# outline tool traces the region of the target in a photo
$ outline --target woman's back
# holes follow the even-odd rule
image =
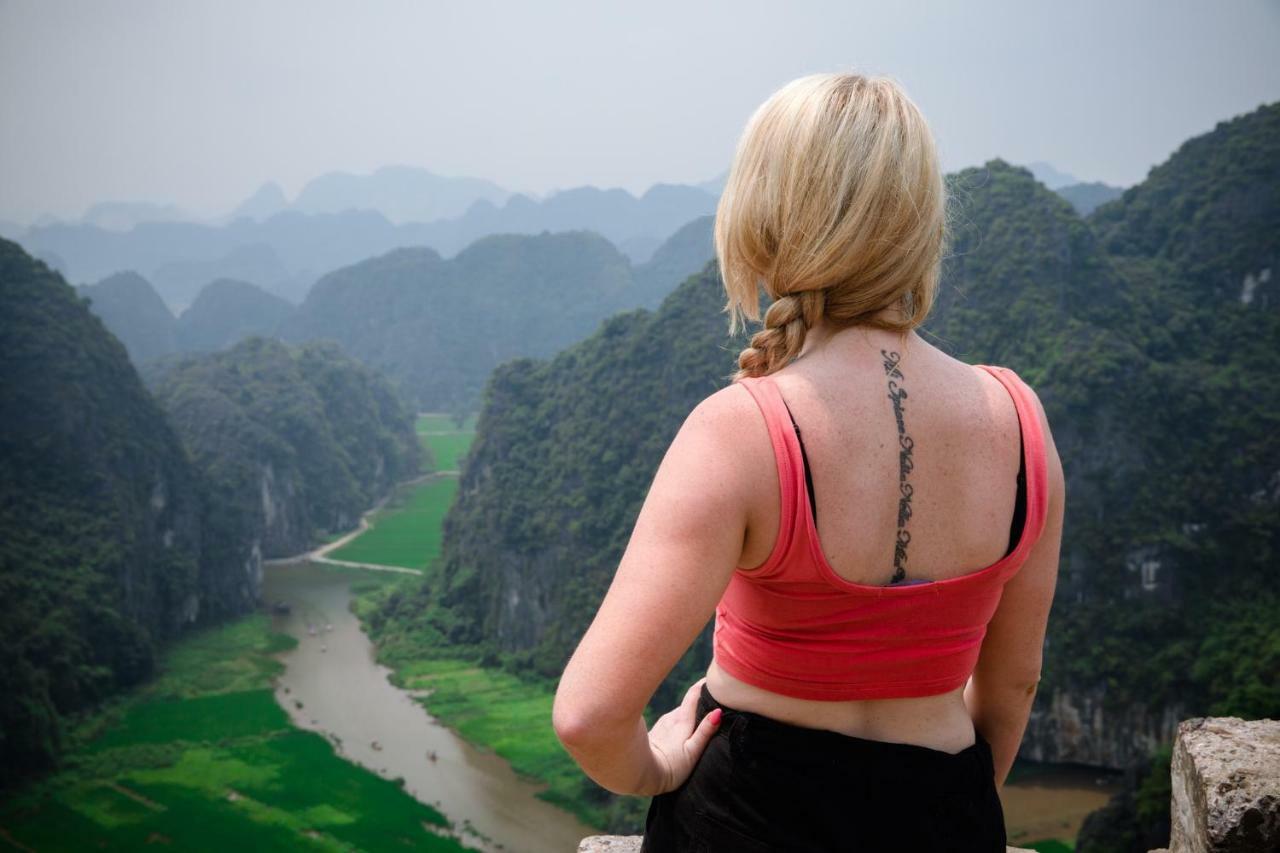
[[[778,450],[758,409],[733,454],[760,474],[740,567],[717,615],[717,657],[708,672],[708,687],[720,702],[798,725],[955,752],[975,742],[962,691],[1004,582],[1020,568],[1042,526],[1047,485],[1040,423],[1031,424],[1031,489],[1019,488],[1026,446],[1013,393],[1017,382],[955,360],[918,337],[858,328],[832,333],[818,328],[798,361],[767,378],[772,390],[751,392],[765,399],[776,392],[795,427],[803,456],[791,466],[807,470],[812,498],[783,507],[788,464],[775,465]],[[779,595],[744,579],[781,574],[766,564],[794,563]],[[899,600],[885,608],[864,599],[886,585]],[[818,583],[794,586],[807,571]],[[1022,417],[1040,420],[1024,400]],[[929,584],[940,580],[947,594],[935,594]]]
[[[881,351],[898,353],[897,369],[903,378],[892,380],[901,394],[904,433],[911,441],[911,469],[905,476],[911,490],[905,565],[908,579],[942,580],[996,563],[1007,551],[1020,465],[1019,421],[1010,392],[988,372],[956,360],[912,334],[903,348],[897,335],[872,330],[848,329],[771,377],[799,428],[815,493],[817,534],[829,563],[843,579],[878,586],[892,581],[901,491],[899,433]],[[772,544],[759,539],[750,542],[743,566],[758,566]],[[766,465],[763,472],[772,477],[776,488],[763,490],[766,512],[775,521],[779,511],[774,470]],[[760,448],[772,454],[762,419],[755,427]]]
[[[553,714],[559,737],[594,779],[614,791],[652,794],[644,850],[858,849],[1004,850],[999,788],[1017,751],[1040,673],[1042,639],[1054,588],[1063,504],[1061,471],[1039,402],[1011,371],[971,367],[948,357],[915,334],[933,306],[948,244],[947,193],[931,134],[918,109],[891,79],[828,73],[799,78],[773,94],[748,121],[716,209],[715,241],[733,333],[743,319],[764,321],[740,354],[733,384],[703,399],[682,425],[658,468],[609,591],[562,677]],[[642,710],[711,617],[715,618],[712,665],[681,703],[646,731]],[[773,301],[760,317],[760,289]]]

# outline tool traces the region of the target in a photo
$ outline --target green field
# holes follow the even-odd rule
[[[451,415],[443,413],[418,413],[416,421],[416,425],[419,432],[438,432],[457,431],[474,432],[478,419],[478,414],[474,413],[467,416],[460,427]]]
[[[519,773],[543,781],[550,787],[538,795],[576,815],[586,823],[601,828],[607,823],[604,810],[584,797],[584,777],[581,771],[560,744],[550,723],[554,690],[549,686],[528,682],[504,671],[476,666],[474,662],[450,659],[408,661],[396,667],[396,681],[409,689],[431,689],[422,701],[431,714],[470,742],[493,750]]]
[[[292,644],[293,639],[272,634],[265,616],[257,615],[189,637],[166,655],[163,673],[148,686],[82,724],[71,734],[74,742],[60,772],[0,804],[0,841],[18,850],[133,850],[156,844],[183,850],[366,850],[413,849],[456,852],[466,848],[450,836],[446,818],[407,794],[400,786],[341,759],[323,736],[294,729],[274,700],[269,683],[281,666],[270,655]]]
[[[443,520],[458,488],[458,478],[442,475],[404,488],[369,520],[372,528],[327,556],[335,559],[425,570],[441,551]]]
[[[457,476],[451,473],[444,473],[437,477],[404,487],[370,519],[371,529],[329,555],[332,559],[425,570],[441,552],[443,521],[458,488]],[[445,415],[419,415],[417,425],[419,439],[432,451],[439,471],[455,470],[460,456],[466,452],[472,442],[475,416],[469,417],[464,430],[458,430],[452,419]]]
[[[435,461],[433,471],[458,471],[460,457],[467,451],[474,436],[475,424],[477,419],[475,415],[469,416],[460,427],[450,416],[438,414],[419,414],[416,423],[416,431],[420,442],[425,449],[429,451]]]
[[[455,471],[459,469],[459,461],[470,445],[473,434],[460,433],[419,433],[418,436],[421,443],[430,451],[435,462],[435,470],[442,471]]]

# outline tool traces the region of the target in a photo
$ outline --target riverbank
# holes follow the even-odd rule
[[[276,657],[294,647],[294,640],[271,630],[268,616],[257,614],[188,636],[165,653],[156,680],[78,723],[59,772],[7,798],[0,808],[0,845],[22,850],[138,849],[156,843],[184,850],[270,849],[397,850],[408,847],[445,853],[465,850],[443,813],[414,799],[394,781],[376,776],[339,757],[324,736],[295,727],[272,695],[272,683],[284,669]]]
[[[486,667],[463,657],[411,658],[379,653],[379,660],[391,669],[393,683],[417,695],[428,713],[473,745],[494,752],[521,775],[546,786],[536,796],[564,810],[595,830],[607,829],[616,819],[617,808],[612,806],[607,795],[588,780],[559,743],[550,724],[554,687],[521,679],[498,668]],[[361,593],[362,609],[374,605],[371,592]]]
[[[272,615],[273,627],[299,639],[296,647],[280,655],[286,669],[276,680],[276,697],[297,726],[326,736],[342,757],[387,779],[402,779],[404,791],[433,806],[468,833],[467,841],[485,850],[554,853],[572,849],[591,828],[538,796],[544,786],[515,770],[493,751],[477,747],[432,717],[415,692],[401,689],[388,679],[389,671],[375,661],[375,651],[353,610],[351,587],[367,591],[397,587],[402,579],[389,575],[371,575],[319,565],[270,566],[264,578],[264,594],[289,604],[289,612]]]

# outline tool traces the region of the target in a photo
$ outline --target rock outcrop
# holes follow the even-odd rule
[[[1020,758],[1037,762],[1076,763],[1102,767],[1125,768],[1149,756],[1162,744],[1170,744],[1176,735],[1179,721],[1188,711],[1182,705],[1151,707],[1138,703],[1131,703],[1118,710],[1107,707],[1101,690],[1068,690],[1053,690],[1037,703],[1031,714],[1019,753]]]
[[[1280,850],[1280,720],[1246,721],[1235,717],[1190,719],[1180,723],[1172,760],[1172,822],[1171,853],[1257,853]]]

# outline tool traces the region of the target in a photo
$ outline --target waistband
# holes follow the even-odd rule
[[[813,767],[846,772],[862,767],[918,780],[945,781],[959,776],[977,780],[981,784],[994,784],[994,764],[989,744],[975,728],[975,743],[954,754],[921,745],[874,740],[848,735],[833,731],[796,726],[753,712],[735,709],[718,703],[704,683],[701,689],[696,712],[697,721],[716,708],[722,709],[722,719],[716,734],[730,738],[731,747],[745,757],[752,754],[765,758],[791,757]]]

